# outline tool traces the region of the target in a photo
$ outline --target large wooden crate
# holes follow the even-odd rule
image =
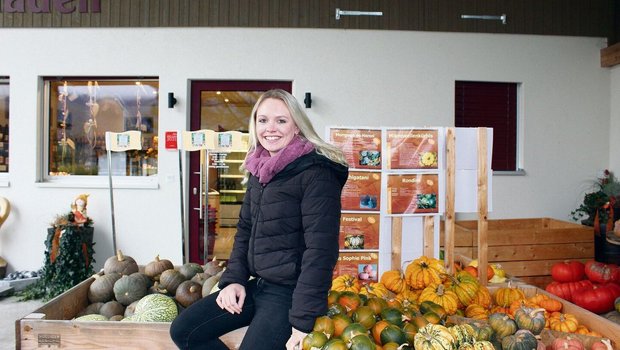
[[[551,280],[550,273],[551,267],[554,263],[570,259],[585,261],[594,257],[594,234],[592,228],[578,224],[547,218],[526,219],[488,220],[488,262],[501,264],[507,273],[528,284],[544,288]],[[474,258],[477,256],[477,221],[456,221],[455,226],[455,253]],[[441,242],[443,246],[443,229]]]
[[[93,349],[177,349],[169,336],[170,323],[154,323],[118,322],[71,321],[79,311],[88,305],[87,295],[90,284],[95,280],[91,277],[37,309],[32,313],[17,321],[15,325],[16,333],[16,349],[78,349],[82,350]],[[238,349],[245,328],[224,335],[220,338],[232,349]]]

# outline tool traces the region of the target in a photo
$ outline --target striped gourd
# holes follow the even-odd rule
[[[459,348],[463,344],[468,343],[473,344],[475,340],[475,330],[471,325],[467,324],[462,324],[460,325],[455,325],[449,328],[450,331],[454,338],[455,342],[455,348]]]
[[[419,329],[414,339],[414,348],[417,350],[453,350],[455,343],[455,339],[449,330],[445,326],[433,324],[427,324],[427,325]]]
[[[176,304],[172,298],[161,294],[150,294],[140,299],[136,306],[134,316],[135,320],[139,322],[171,322],[178,314],[178,310]]]

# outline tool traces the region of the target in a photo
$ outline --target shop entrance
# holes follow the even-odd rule
[[[190,152],[189,184],[187,196],[188,200],[189,234],[185,249],[185,260],[201,264],[215,257],[219,260],[229,258],[235,236],[239,212],[246,188],[242,183],[243,175],[239,168],[247,152],[210,153],[208,159],[199,152]],[[191,86],[191,109],[190,130],[239,131],[247,134],[249,118],[253,106],[261,94],[269,89],[278,88],[291,92],[293,84],[289,81],[192,81]]]

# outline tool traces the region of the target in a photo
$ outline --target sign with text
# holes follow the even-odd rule
[[[438,130],[399,129],[386,129],[387,165],[387,169],[438,169]]]
[[[330,129],[330,140],[332,144],[343,150],[347,161],[351,169],[372,169],[381,170],[381,130],[363,129]]]
[[[411,214],[438,213],[439,207],[439,182],[437,174],[389,174],[387,181],[388,209],[388,214]]]
[[[334,270],[333,275],[335,277],[347,274],[357,277],[361,283],[378,282],[379,276],[379,266],[378,262],[379,256],[377,252],[341,252]]]
[[[341,200],[342,206],[342,210],[357,210],[380,211],[381,180],[381,173],[377,172],[369,172],[351,171],[347,181],[342,191]]]
[[[341,250],[354,250],[361,249],[368,250],[379,249],[380,215],[376,214],[350,213],[341,213],[340,234],[339,242]]]
[[[174,150],[178,149],[177,132],[175,131],[166,131],[165,134],[165,148],[169,150]]]

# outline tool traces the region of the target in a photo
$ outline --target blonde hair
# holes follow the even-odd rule
[[[256,147],[259,143],[256,133],[256,115],[258,108],[263,101],[267,99],[277,99],[282,101],[287,107],[295,124],[299,130],[299,135],[313,144],[317,153],[322,155],[334,162],[347,166],[348,164],[342,150],[324,141],[316,132],[311,122],[295,97],[286,91],[281,89],[274,89],[265,92],[259,98],[252,110],[249,123],[249,150],[248,154],[256,149]]]

